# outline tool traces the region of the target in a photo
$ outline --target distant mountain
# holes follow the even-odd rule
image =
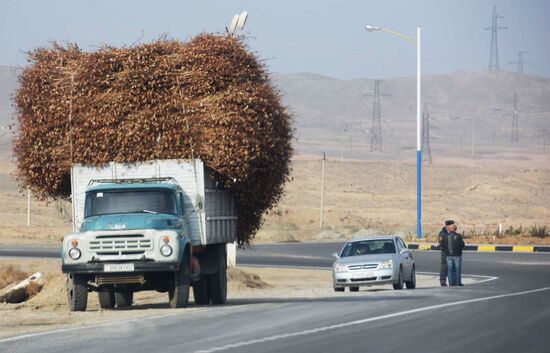
[[[550,79],[501,71],[497,72],[459,72],[448,75],[432,75],[422,77],[423,102],[427,104],[430,113],[431,139],[432,147],[442,149],[456,144],[456,150],[460,149],[459,144],[471,144],[473,123],[472,115],[476,114],[476,144],[488,150],[499,144],[505,146],[510,141],[514,93],[517,91],[520,133],[520,145],[541,143],[543,133],[550,130]],[[345,150],[345,154],[353,158],[365,158],[365,151],[369,145],[372,119],[374,79],[342,80],[309,73],[274,76],[274,81],[284,95],[284,101],[294,115],[297,127],[298,151],[317,154],[324,150],[336,157]],[[398,157],[401,151],[416,148],[416,77],[401,77],[381,81],[381,103],[384,150],[386,157]],[[374,158],[384,157],[379,155]]]
[[[310,73],[275,75],[273,81],[283,95],[283,100],[294,117],[295,121],[298,153],[317,154],[324,151],[335,156],[342,154],[354,158],[399,158],[403,150],[408,157],[409,150],[415,148],[416,122],[416,77],[402,77],[385,80],[381,82],[381,101],[384,153],[367,156],[372,119],[373,99],[373,79],[342,80]],[[512,124],[513,96],[517,92],[521,146],[538,146],[550,129],[550,79],[534,76],[500,71],[496,72],[459,72],[448,75],[429,75],[422,78],[423,101],[427,103],[431,118],[431,143],[433,149],[466,149],[472,142],[473,123],[472,116],[476,114],[476,129],[475,144],[487,152],[498,145],[500,149],[518,146],[509,144]],[[14,68],[0,65],[0,127],[12,123],[13,111],[11,97],[18,85]],[[0,148],[5,149],[8,133],[0,130]],[[550,146],[550,134],[547,139]]]

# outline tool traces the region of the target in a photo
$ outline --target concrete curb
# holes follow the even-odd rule
[[[509,252],[524,253],[543,252],[550,253],[550,246],[538,246],[516,245],[466,245],[463,251],[490,252]],[[439,245],[435,244],[417,243],[409,243],[408,246],[409,249],[418,250],[423,250],[427,251],[431,250],[436,251],[440,249]]]

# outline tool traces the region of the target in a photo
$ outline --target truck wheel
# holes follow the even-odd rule
[[[67,283],[66,285],[68,301],[69,309],[71,311],[85,311],[87,306],[88,293],[87,286],[87,277],[83,275],[79,274],[69,273],[67,276]]]
[[[220,270],[216,273],[211,275],[206,276],[208,283],[208,290],[212,304],[215,305],[221,305],[226,303],[227,299],[227,270],[226,266],[222,266]]]
[[[188,306],[189,296],[189,291],[191,276],[190,260],[186,254],[182,260],[181,265],[179,271],[174,273],[174,283],[170,286],[169,293],[169,303],[171,308],[184,308]]]
[[[210,302],[210,297],[208,291],[208,285],[207,280],[205,275],[201,275],[200,279],[197,281],[193,283],[193,293],[196,306],[197,305],[208,305]]]
[[[115,288],[114,292],[114,296],[117,308],[131,307],[133,300],[133,292],[124,288]]]
[[[103,286],[99,289],[98,294],[100,307],[103,309],[111,309],[115,307],[115,302],[116,304],[114,290],[112,286]]]
[[[345,291],[345,287],[333,287],[335,292],[343,292]]]

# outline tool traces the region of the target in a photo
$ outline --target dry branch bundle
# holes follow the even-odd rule
[[[129,48],[104,47],[95,52],[84,52],[72,44],[62,46],[55,43],[50,47],[37,49],[29,53],[29,64],[20,76],[20,86],[15,97],[19,128],[14,145],[20,188],[30,187],[40,199],[68,198],[70,191],[70,167],[72,163],[100,165],[110,161],[129,162],[158,159],[199,157],[213,170],[218,181],[236,194],[239,215],[238,238],[240,243],[248,242],[260,226],[262,214],[272,207],[281,197],[284,183],[288,178],[292,135],[291,120],[281,103],[279,95],[270,82],[264,66],[245,47],[239,40],[230,37],[202,34],[186,43],[170,40],[162,40]]]

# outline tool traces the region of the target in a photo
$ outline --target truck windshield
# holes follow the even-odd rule
[[[342,252],[341,257],[356,256],[364,255],[385,254],[393,254],[396,252],[394,243],[392,239],[378,239],[374,240],[357,241],[351,242],[346,245]]]
[[[131,191],[100,191],[88,193],[86,198],[85,213],[85,217],[89,217],[110,214],[133,213],[147,213],[154,214],[158,213],[167,214],[177,214],[174,194],[168,191],[155,190],[151,191],[139,190],[133,190]]]

